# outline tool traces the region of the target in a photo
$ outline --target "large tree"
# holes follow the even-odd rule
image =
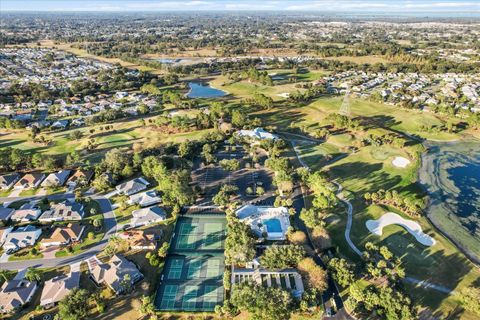
[[[88,310],[89,308],[88,301],[90,294],[86,290],[82,289],[74,288],[66,297],[59,302],[58,311],[57,315],[55,317],[56,320],[79,320],[86,319],[88,315]]]
[[[289,292],[279,288],[268,288],[249,283],[250,284],[244,283],[245,284],[236,285],[232,288],[231,303],[240,310],[247,310],[250,314],[252,319],[265,320],[289,319],[292,308],[292,298]]]
[[[260,259],[261,265],[266,268],[271,269],[282,269],[291,267],[295,267],[298,263],[305,255],[305,249],[301,246],[296,245],[292,245],[278,246],[274,245],[267,247]]]
[[[227,230],[227,237],[225,243],[225,251],[226,261],[229,265],[230,263],[239,264],[243,264],[250,261],[254,258],[256,253],[255,248],[255,244],[256,238],[252,231],[251,231],[250,227],[234,218],[228,223]]]

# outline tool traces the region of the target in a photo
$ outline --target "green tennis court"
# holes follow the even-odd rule
[[[178,251],[216,250],[222,250],[223,248],[225,236],[225,228],[226,230],[225,220],[216,217],[214,218],[203,219],[195,217],[196,218],[183,217],[177,221],[176,231],[176,235],[174,239],[174,248]]]
[[[222,305],[224,300],[223,275],[225,270],[223,249],[226,229],[226,221],[224,215],[200,214],[178,217],[174,235],[171,241],[171,246],[161,278],[155,301],[156,308],[161,311],[213,311],[216,305]]]

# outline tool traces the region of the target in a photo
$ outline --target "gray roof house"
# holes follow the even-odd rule
[[[6,237],[3,246],[4,250],[13,249],[17,249],[26,247],[34,245],[37,240],[40,236],[42,232],[42,230],[31,225],[26,226],[17,228],[16,230],[10,232]]]
[[[54,187],[63,186],[67,180],[69,176],[71,171],[69,170],[63,170],[58,172],[49,174],[47,177],[41,184],[42,187]]]
[[[6,221],[10,219],[15,210],[12,208],[10,208],[0,207],[0,221]]]
[[[2,175],[0,177],[0,189],[4,189],[4,190],[12,188],[15,183],[19,180],[20,176],[18,173],[12,173],[14,174]]]
[[[84,213],[84,205],[73,200],[66,200],[60,203],[53,204],[50,209],[46,211],[40,216],[39,221],[60,221],[79,220],[83,219]]]
[[[137,193],[146,189],[150,184],[149,182],[142,177],[139,177],[116,186],[116,190],[121,194],[130,195]]]
[[[141,205],[139,206],[144,207],[156,204],[161,202],[162,200],[160,196],[159,197],[156,190],[148,190],[150,191],[146,191],[135,194],[130,196],[128,201],[126,202],[131,205],[136,204]]]
[[[131,226],[135,227],[144,226],[160,222],[166,220],[166,214],[165,210],[157,206],[151,206],[153,207],[144,208],[137,210],[133,211],[132,214],[133,218],[131,220]]]
[[[101,263],[97,260],[93,263],[90,262],[90,271],[93,278],[98,284],[105,283],[117,294],[122,293],[123,287],[121,283],[127,274],[129,276],[132,285],[143,279],[143,274],[138,269],[134,263],[121,256],[115,255],[110,259],[109,263]]]
[[[38,287],[36,282],[32,282],[24,280],[11,280],[5,282],[2,286],[0,290],[0,313],[8,313],[13,311],[19,308],[27,303],[31,301]]]
[[[75,288],[79,287],[80,277],[80,272],[73,272],[69,274],[57,276],[45,282],[41,297],[40,304],[43,307],[48,309],[56,304],[71,292]]]

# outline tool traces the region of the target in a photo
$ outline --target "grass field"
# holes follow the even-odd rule
[[[282,100],[286,99],[280,95],[284,93],[288,93],[300,90],[301,91],[303,89],[296,88],[294,83],[290,83],[277,85],[273,86],[268,86],[257,83],[246,81],[235,82],[230,84],[228,79],[224,76],[218,76],[210,82],[213,87],[223,90],[236,97],[237,98],[250,98],[255,92],[264,94],[271,97],[275,101]]]
[[[210,131],[210,129],[174,134],[170,134],[164,133],[152,127],[143,125],[137,120],[125,120],[120,122],[112,123],[114,129],[108,132],[102,131],[99,128],[106,126],[103,124],[57,132],[53,132],[47,135],[55,142],[48,146],[34,144],[28,137],[27,131],[18,130],[5,132],[0,131],[3,135],[0,144],[0,148],[9,146],[34,152],[39,152],[46,155],[66,155],[75,150],[80,152],[83,156],[83,160],[87,160],[95,162],[102,158],[105,153],[113,148],[129,148],[136,144],[145,148],[149,148],[170,142],[180,142],[188,139],[193,140],[197,139],[206,133]],[[83,133],[83,137],[77,140],[70,139],[69,136],[74,131],[79,131]],[[86,147],[89,139],[95,139],[96,148],[87,152]],[[92,135],[89,131],[91,129],[96,129]],[[32,191],[29,191],[28,196]]]

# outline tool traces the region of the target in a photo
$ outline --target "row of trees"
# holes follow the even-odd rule
[[[400,210],[413,217],[417,217],[422,214],[422,209],[425,205],[422,199],[417,199],[409,197],[402,195],[395,190],[389,191],[391,190],[386,191],[382,189],[378,191],[370,193],[368,192],[364,194],[364,198],[367,202],[375,204],[381,204],[385,205],[392,206]]]

